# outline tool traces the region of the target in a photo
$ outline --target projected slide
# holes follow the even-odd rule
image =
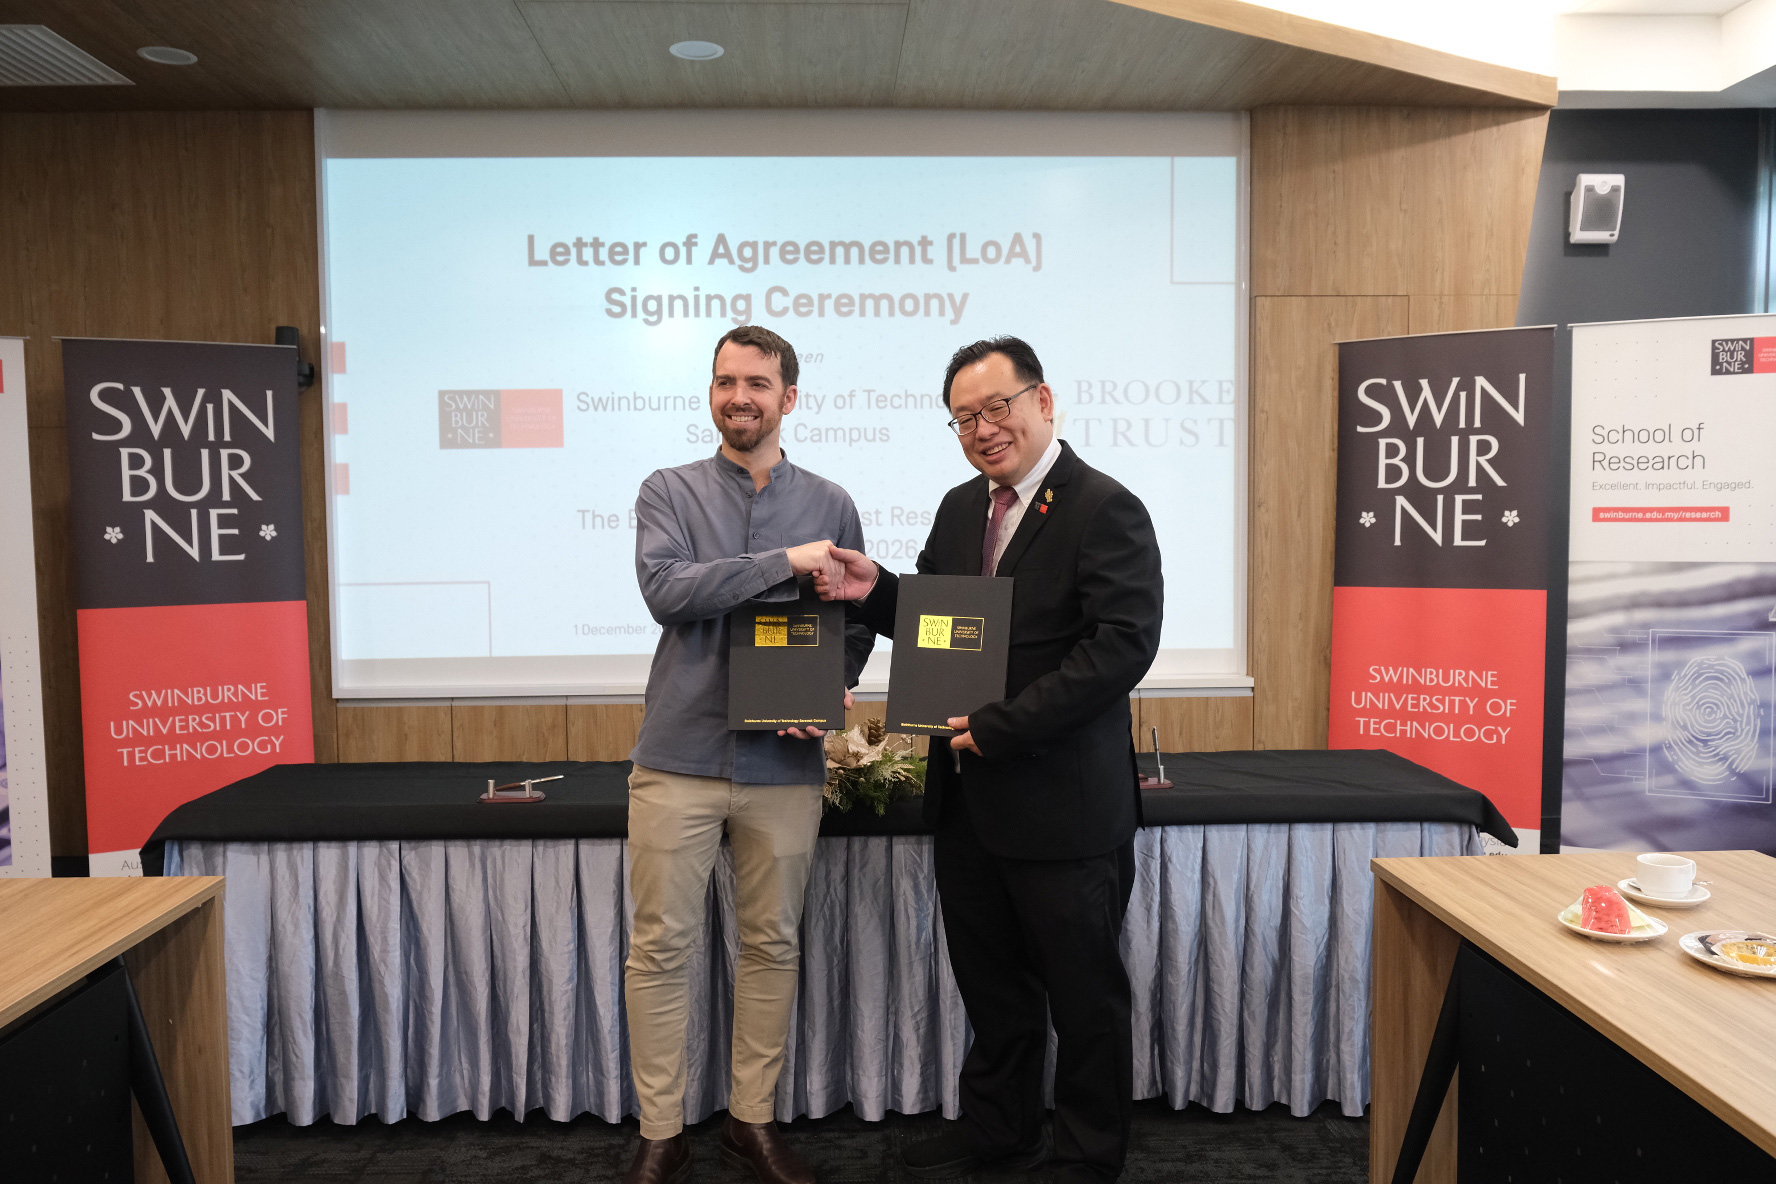
[[[1086,459],[1134,488],[1153,510],[1167,566],[1164,644],[1179,670],[1236,668],[1238,417],[1238,156],[1226,156],[667,156],[345,157],[326,160],[324,180],[336,675],[340,694],[597,693],[638,689],[659,632],[636,590],[632,503],[648,472],[708,456],[720,443],[705,405],[713,344],[731,326],[755,322],[786,336],[801,357],[800,406],[784,422],[782,443],[792,461],[844,485],[860,507],[870,554],[892,570],[911,571],[943,492],[973,474],[943,422],[942,369],[954,348],[989,334],[1016,333],[1035,345],[1056,393],[1060,433]]]

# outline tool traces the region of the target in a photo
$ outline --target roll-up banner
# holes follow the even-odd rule
[[[1776,855],[1776,469],[1776,316],[1754,315],[1574,325],[1566,716],[1561,834],[1563,846],[1615,849],[1758,849]]]
[[[46,765],[40,686],[36,584],[23,339],[0,337],[0,876],[48,876],[50,869]]]
[[[1520,833],[1520,850],[1536,850],[1541,818],[1551,482],[1552,327],[1412,336],[1341,343],[1339,372],[1338,481],[1331,664],[1330,748],[1386,748],[1486,794]]]
[[[294,346],[70,339],[62,341],[66,384],[90,865],[94,875],[140,874],[139,849],[161,819],[178,805],[274,764],[312,761],[313,753]]]

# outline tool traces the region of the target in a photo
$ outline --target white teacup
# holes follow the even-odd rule
[[[1636,880],[1641,890],[1649,895],[1675,899],[1687,896],[1691,891],[1696,872],[1696,862],[1682,856],[1660,853],[1639,855]]]

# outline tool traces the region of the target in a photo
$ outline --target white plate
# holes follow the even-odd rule
[[[1632,905],[1628,906],[1632,930],[1625,934],[1607,933],[1589,930],[1581,926],[1578,921],[1582,914],[1582,899],[1568,906],[1557,915],[1557,919],[1570,930],[1593,940],[1616,943],[1634,943],[1652,940],[1665,934],[1670,928],[1665,922],[1642,913]]]
[[[1707,935],[1730,932],[1743,934],[1747,931],[1704,930],[1683,935],[1680,939],[1680,948],[1687,954],[1706,965],[1726,973],[1753,978],[1776,978],[1776,966],[1757,966],[1715,956],[1704,947],[1701,939]]]
[[[1647,893],[1640,889],[1634,877],[1619,881],[1617,887],[1623,896],[1631,900],[1657,907],[1683,909],[1694,907],[1710,899],[1711,893],[1704,887],[1692,884],[1687,896],[1677,898],[1661,897]]]

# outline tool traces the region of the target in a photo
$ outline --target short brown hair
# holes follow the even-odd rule
[[[795,386],[799,377],[799,359],[793,348],[784,338],[772,331],[756,325],[742,325],[727,332],[717,342],[712,360],[712,378],[716,360],[723,345],[730,342],[755,348],[766,355],[778,359],[780,371],[785,387]]]

